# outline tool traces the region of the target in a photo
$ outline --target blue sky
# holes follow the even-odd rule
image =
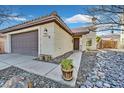
[[[49,5],[33,6],[28,6],[30,5],[25,6],[21,6],[17,5],[19,6],[5,6],[11,8],[12,10],[12,14],[17,15],[15,14],[19,14],[23,15],[22,17],[13,19],[8,23],[4,23],[4,24],[0,26],[0,29],[5,28],[9,26],[10,26],[26,21],[36,18],[40,16],[48,15],[49,14],[53,11],[56,11],[59,15],[65,22],[70,28],[74,28],[76,27],[89,25],[90,22],[87,20],[90,20],[86,18],[85,20],[85,17],[86,11],[85,9],[89,7],[94,7],[92,6],[82,6],[84,5],[80,6],[79,5],[77,6],[70,6],[72,5],[64,6],[64,5],[62,6],[58,5],[54,6],[56,5],[51,6],[53,5]]]
[[[5,6],[3,7],[7,7],[11,9],[12,11],[12,15],[14,15],[21,14],[22,16],[18,18],[14,18],[10,20],[12,21],[6,22],[4,24],[0,25],[0,29],[6,28],[23,22],[26,21],[37,18],[38,17],[47,15],[54,11],[56,11],[58,14],[70,28],[82,27],[82,26],[84,27],[90,25],[92,25],[92,16],[91,16],[87,13],[86,9],[89,8],[95,7],[95,4],[94,6],[80,5],[52,5],[31,5],[33,6],[29,5],[13,5],[9,6]],[[108,34],[112,31],[106,31],[108,32],[104,31],[106,32],[100,32],[97,34]],[[0,6],[0,8],[2,7],[4,6]],[[118,31],[114,31],[117,32],[118,34]]]

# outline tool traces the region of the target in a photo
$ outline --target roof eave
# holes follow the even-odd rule
[[[71,35],[72,35],[72,33],[68,26],[64,23],[63,22],[58,16],[51,16],[47,17],[42,19],[43,20],[38,21],[38,20],[34,22],[26,23],[27,24],[18,25],[16,25],[21,27],[16,27],[16,26],[12,28],[9,28],[1,30],[2,35],[3,34],[15,31],[23,29],[30,27],[31,27],[43,24],[53,22],[55,22],[59,25],[65,30],[67,30],[65,31]]]
[[[90,31],[86,32],[81,32],[73,33],[73,36],[80,36],[84,35],[89,34]]]

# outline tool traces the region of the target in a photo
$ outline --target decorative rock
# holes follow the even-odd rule
[[[4,85],[5,81],[6,80],[0,80],[0,87]]]
[[[76,84],[81,85],[83,83],[78,81],[77,80]]]
[[[36,86],[37,83],[35,83],[37,82],[33,83],[33,86]]]
[[[83,85],[79,88],[85,88],[87,87]]]
[[[90,79],[93,81],[91,82],[96,82],[98,80],[95,78]]]
[[[105,74],[102,72],[98,72],[97,75],[101,78],[105,78]]]
[[[53,80],[49,79],[45,77],[41,76],[31,73],[28,72],[13,66],[7,68],[6,69],[0,70],[0,80],[5,80],[5,83],[2,85],[0,87],[6,87],[21,88],[26,87],[27,89],[29,81],[31,81],[31,82],[33,86],[31,87],[36,88],[45,88],[49,87],[48,88],[52,87],[57,88],[65,88],[69,87],[69,88],[71,87],[64,84],[62,84]],[[4,79],[1,78],[4,77]]]
[[[104,87],[103,86],[103,82],[101,81],[97,81],[95,85],[100,88]]]
[[[86,87],[93,87],[93,85],[90,81],[86,81],[85,84],[86,85],[88,86]]]
[[[80,68],[81,69],[84,69],[85,73],[81,70],[80,73],[82,73],[82,78],[84,76],[83,74],[87,74],[88,74],[86,79],[85,82],[89,82],[93,85],[95,85],[92,87],[101,87],[105,88],[104,87],[108,88],[113,87],[121,87],[119,88],[123,87],[124,89],[124,82],[123,84],[124,78],[124,68],[123,70],[124,66],[124,52],[119,52],[104,50],[106,51],[101,51],[97,52],[96,56],[94,56],[95,58],[90,57],[92,56],[87,52],[85,52],[82,58],[82,60]],[[80,85],[88,87],[90,86],[86,83],[83,83]],[[90,67],[93,62],[94,62],[94,68],[90,69],[92,67]],[[94,61],[93,60],[94,59],[96,58],[96,60]],[[86,63],[86,68],[85,66]],[[95,55],[95,53],[93,54]],[[92,61],[90,60],[92,59]],[[79,81],[81,81],[80,79]],[[87,73],[86,72],[87,70]]]
[[[117,84],[117,82],[113,80],[111,82],[113,86],[116,86]]]
[[[110,85],[108,83],[104,83],[103,85],[108,88],[110,88]]]
[[[13,77],[5,83],[6,84],[2,86],[5,88],[28,88],[28,84],[27,80],[24,79],[24,77],[15,76]]]

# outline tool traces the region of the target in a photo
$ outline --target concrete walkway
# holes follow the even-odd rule
[[[78,71],[80,64],[82,52],[76,52],[74,53],[68,58],[73,60],[74,67],[74,71],[73,76],[74,77],[72,81],[64,81],[62,78],[61,68],[60,65],[55,64],[51,63],[49,63],[38,61],[32,60],[33,58],[32,56],[28,56],[16,54],[4,54],[0,55],[0,70],[4,69],[13,65],[14,66],[20,68],[29,72],[37,74],[41,76],[45,76],[46,77],[54,80],[61,83],[69,85],[73,87],[75,86],[75,84],[77,77]]]
[[[78,52],[80,51],[74,53],[69,57],[68,58],[73,60],[74,69],[73,76],[73,80],[71,81],[67,81],[63,80],[62,76],[61,67],[60,65],[45,75],[47,78],[50,78],[56,81],[69,85],[73,87],[75,86],[76,81],[77,77],[80,64],[81,60],[82,52]]]

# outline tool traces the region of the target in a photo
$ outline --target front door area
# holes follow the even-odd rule
[[[79,38],[74,38],[74,50],[79,50]]]

